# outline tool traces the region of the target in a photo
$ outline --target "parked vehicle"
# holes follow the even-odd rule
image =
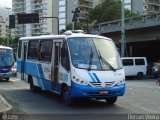
[[[124,57],[120,58],[122,59],[122,61],[124,67],[125,75],[126,77],[130,77],[133,76],[138,78],[136,79],[142,79],[145,74],[146,76],[147,70],[147,61],[145,57]]]
[[[79,31],[67,31],[62,35],[47,35],[30,37],[26,37],[20,38],[18,47],[17,66],[17,74],[18,78],[27,82],[30,83],[30,89],[35,90],[38,88],[45,90],[51,91],[58,94],[62,96],[64,103],[69,104],[73,103],[74,98],[88,98],[105,99],[108,104],[114,104],[116,101],[118,96],[123,96],[125,92],[125,78],[124,71],[120,57],[115,45],[113,41],[110,39],[102,36],[85,34]]]

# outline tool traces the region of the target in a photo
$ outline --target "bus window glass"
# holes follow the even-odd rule
[[[119,55],[118,51],[113,41],[108,39],[97,38],[93,38],[96,48],[102,59],[102,66],[106,67],[107,66],[111,66],[115,69],[121,69],[122,67],[122,62]]]
[[[43,61],[50,62],[51,61],[52,51],[52,41],[41,41],[40,44],[40,48],[39,61]]]
[[[68,50],[66,42],[63,42],[61,52],[61,63],[64,68],[69,71],[70,70],[69,57]]]
[[[122,64],[117,50],[114,44],[111,40],[102,39],[98,38],[71,38],[68,40],[70,49],[72,62],[75,67],[86,69],[90,67],[90,69],[105,70],[109,70],[111,65],[113,69],[118,69],[122,68]]]
[[[39,41],[29,41],[28,52],[28,54],[27,58],[30,59],[37,60],[38,56],[39,46]]]
[[[8,67],[12,67],[14,61],[13,54],[13,50],[11,49],[0,49],[0,68]]]

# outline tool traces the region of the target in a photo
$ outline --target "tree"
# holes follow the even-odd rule
[[[110,21],[117,20],[121,18],[121,0],[105,0],[102,4],[98,4],[95,8],[90,10],[89,15],[89,19],[93,21],[95,20],[98,23]],[[136,15],[136,14],[131,13],[131,11],[127,9],[125,9],[125,17],[132,17]]]
[[[0,45],[6,45],[7,43],[7,37],[3,37],[5,38],[0,38]]]
[[[10,45],[11,46],[15,44],[19,44],[18,43],[19,38],[18,37],[12,38],[10,37],[9,41]],[[8,37],[2,37],[4,38],[0,38],[0,45],[7,46]]]

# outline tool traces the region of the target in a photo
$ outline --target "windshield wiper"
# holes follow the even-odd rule
[[[108,61],[103,58],[99,50],[98,49],[99,57],[102,61],[103,62],[106,64],[107,64],[107,65],[111,70],[116,71],[116,70]]]
[[[93,53],[92,48],[91,46],[91,52],[89,56],[89,66],[88,71],[91,70],[92,61],[93,57]]]

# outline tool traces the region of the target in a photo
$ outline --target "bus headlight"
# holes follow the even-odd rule
[[[86,81],[81,80],[80,83],[82,85],[88,85],[88,82]]]
[[[12,67],[11,71],[14,73],[16,73],[16,68],[14,67]]]
[[[121,85],[125,83],[125,79],[124,79],[120,81],[119,81],[115,84],[120,85]]]
[[[86,85],[88,85],[88,82],[83,80],[81,80],[78,78],[76,78],[75,81],[77,84]]]
[[[74,81],[78,82],[81,80],[77,79]]]

